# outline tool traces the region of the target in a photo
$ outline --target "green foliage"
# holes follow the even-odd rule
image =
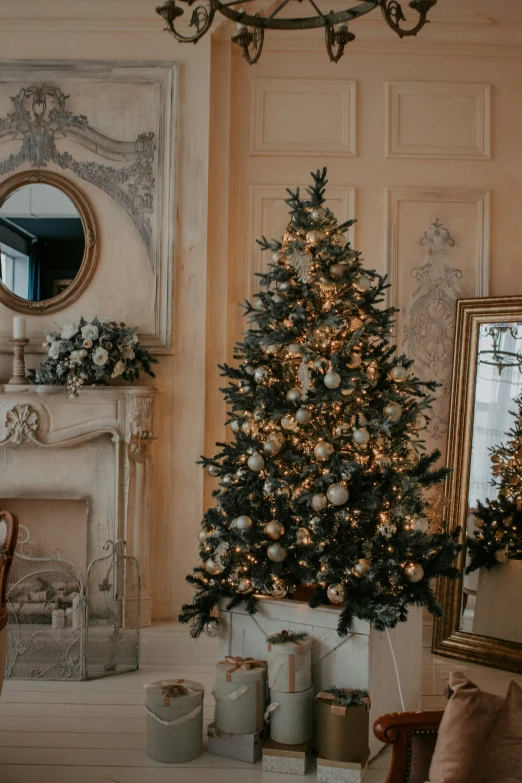
[[[309,635],[305,632],[296,632],[284,630],[268,637],[267,638],[267,643],[274,645],[290,642],[302,641],[304,639]]]
[[[230,412],[231,437],[214,457],[202,458],[201,464],[220,481],[213,494],[217,504],[205,512],[200,535],[200,555],[205,566],[196,567],[187,580],[196,588],[193,602],[183,607],[179,620],[192,623],[192,635],[198,636],[220,598],[232,606],[244,601],[248,612],[255,612],[259,595],[283,595],[305,584],[316,587],[309,606],[328,603],[327,587],[340,585],[345,596],[337,630],[346,636],[354,616],[371,621],[379,631],[406,619],[409,606],[426,606],[434,615],[441,612],[429,585],[433,577],[458,575],[452,564],[458,550],[458,533],[433,535],[417,528],[427,506],[424,492],[444,478],[448,470],[436,466],[440,453],[426,453],[423,433],[437,384],[421,382],[411,371],[411,362],[390,343],[395,310],[383,307],[388,281],[374,271],[362,269],[360,254],[347,243],[344,233],[353,221],[339,225],[331,211],[324,206],[326,170],[316,172],[306,199],[289,190],[290,223],[281,241],[262,239],[261,246],[273,255],[266,272],[260,275],[261,292],[243,306],[250,327],[234,351],[235,364],[220,366],[227,383],[222,391]],[[270,559],[274,542],[264,527],[274,520],[282,525],[280,560]],[[410,582],[404,568],[413,562],[425,572],[420,581]],[[352,570],[361,558],[371,563],[367,574],[360,576]],[[335,506],[333,499],[340,487],[349,491],[349,499]],[[331,455],[318,455],[315,450],[321,441],[331,445]]]
[[[339,688],[333,685],[329,688],[325,689],[325,693],[330,693],[335,696],[335,700],[340,704],[347,707],[358,706],[362,706],[366,704],[365,700],[369,698],[369,692],[364,689],[347,689]]]

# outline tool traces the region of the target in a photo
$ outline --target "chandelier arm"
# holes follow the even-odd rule
[[[346,26],[342,26],[336,31],[332,25],[325,25],[325,42],[330,61],[337,63],[343,55],[346,44],[355,39],[355,35],[353,33],[349,32]]]
[[[175,26],[175,20],[184,14],[183,9],[173,4],[166,4],[155,10],[162,15],[167,25],[167,29],[179,42],[190,43],[197,43],[208,31],[212,25],[216,10],[214,0],[210,0],[208,8],[201,5],[196,7],[192,13],[190,27],[196,27],[197,32],[191,36],[183,35]]]
[[[280,4],[267,18],[268,21],[272,19],[286,6],[289,1],[290,0],[283,0]]]
[[[264,28],[257,27],[251,32],[247,29],[239,31],[231,40],[241,47],[243,55],[249,65],[253,65],[257,63],[262,51],[264,39]]]
[[[319,16],[324,20],[324,24],[327,25],[328,21],[322,12],[316,4],[314,0],[307,0],[314,9],[318,15]]]
[[[419,18],[416,25],[409,29],[402,28],[401,23],[406,22],[406,18],[402,10],[401,3],[397,0],[380,0],[379,4],[384,18],[389,26],[402,38],[408,36],[415,36],[424,26],[428,22],[427,15],[430,9],[436,4],[437,0],[411,0],[408,6],[419,13]]]
[[[299,29],[311,29],[319,27],[323,27],[327,24],[335,25],[347,23],[372,11],[378,7],[382,0],[365,0],[355,7],[321,17],[288,18],[278,19],[280,18],[269,19],[258,15],[252,16],[244,12],[235,10],[218,0],[211,0],[216,9],[230,20],[254,28],[294,30]]]

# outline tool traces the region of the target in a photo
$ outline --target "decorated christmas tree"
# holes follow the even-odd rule
[[[472,537],[468,537],[468,553],[470,562],[466,570],[469,573],[480,568],[490,569],[499,563],[503,563],[510,559],[522,559],[522,395],[514,401],[518,408],[518,412],[510,412],[516,421],[507,434],[508,438],[507,444],[491,449],[491,457],[493,478],[491,484],[496,490],[497,496],[494,500],[486,499],[485,504],[478,501],[474,522],[477,529]]]
[[[230,609],[244,601],[250,614],[256,611],[259,595],[283,598],[304,585],[314,586],[309,605],[342,604],[338,632],[346,636],[354,616],[371,621],[380,630],[406,620],[408,605],[426,606],[434,614],[442,613],[429,585],[434,576],[456,576],[452,563],[458,549],[457,534],[430,534],[424,514],[427,504],[424,491],[444,478],[447,469],[434,467],[440,453],[424,454],[423,436],[436,383],[423,383],[412,374],[407,356],[398,356],[389,341],[395,310],[382,308],[387,279],[362,267],[359,253],[350,247],[345,235],[353,220],[340,224],[324,203],[326,171],[312,173],[313,183],[304,200],[298,191],[289,192],[290,222],[281,242],[263,239],[259,245],[273,255],[266,274],[260,275],[261,290],[245,308],[250,327],[233,354],[238,366],[221,366],[229,384],[223,391],[230,413],[231,438],[214,457],[201,459],[210,475],[219,478],[215,506],[206,511],[199,536],[202,565],[186,578],[195,588],[193,603],[182,606],[180,622],[192,622],[192,635],[218,633],[219,621],[211,614],[221,598]]]

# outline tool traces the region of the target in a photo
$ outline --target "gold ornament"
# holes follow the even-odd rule
[[[285,529],[282,523],[276,520],[272,520],[265,525],[264,530],[265,535],[266,535],[273,540],[278,540],[285,533]]]
[[[272,543],[267,549],[267,554],[270,559],[275,562],[282,562],[287,556],[288,552],[286,548],[282,544],[278,543]]]
[[[391,369],[389,374],[391,379],[397,382],[402,382],[407,379],[408,372],[406,368],[401,365],[396,365]]]
[[[326,507],[327,503],[327,496],[321,493],[318,493],[313,495],[311,503],[313,509],[318,512],[322,510]]]
[[[507,562],[509,558],[509,554],[507,549],[500,549],[502,550],[497,550],[495,553],[495,558],[499,563],[503,563]]]
[[[299,388],[292,388],[287,392],[286,397],[287,401],[292,402],[296,402],[300,401],[302,396],[301,391]]]
[[[327,594],[328,598],[332,603],[337,604],[344,602],[344,585],[341,583],[337,584],[331,585],[327,588]]]
[[[349,356],[345,366],[349,369],[357,369],[361,365],[362,359],[360,353],[352,352]]]
[[[321,461],[326,461],[330,459],[334,452],[333,446],[329,443],[325,441],[321,441],[314,447],[314,453],[316,458]]]
[[[330,486],[327,491],[327,497],[330,502],[334,505],[339,506],[344,505],[348,501],[349,497],[349,491],[342,483],[337,483]]]
[[[223,565],[210,557],[205,563],[205,567],[206,571],[212,575],[217,575],[221,573],[224,569]]]
[[[270,590],[271,595],[276,598],[284,598],[288,591],[287,587],[281,582],[277,581]]]
[[[295,414],[295,418],[298,423],[302,425],[308,425],[311,421],[312,416],[309,410],[304,407],[302,407],[297,410]]]
[[[299,546],[308,546],[311,542],[311,537],[309,531],[305,528],[298,528],[296,535],[296,544]]]
[[[212,618],[206,622],[203,629],[206,635],[210,637],[214,637],[218,636],[220,629],[220,623],[218,619]]]
[[[364,558],[359,560],[352,568],[352,574],[358,578],[362,578],[366,576],[371,570],[371,562]]]
[[[412,583],[416,583],[422,580],[424,576],[424,570],[421,564],[415,563],[408,563],[404,569],[404,573],[408,581]]]
[[[249,579],[244,578],[239,580],[237,587],[237,591],[242,594],[246,594],[252,592],[253,588],[251,583]]]
[[[318,229],[314,229],[306,233],[306,242],[314,247],[324,240],[325,236],[324,232]]]

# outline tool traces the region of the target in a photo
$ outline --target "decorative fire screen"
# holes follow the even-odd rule
[[[89,564],[86,592],[80,571],[57,550],[50,555],[37,557],[38,545],[30,541],[30,531],[22,524],[10,574],[7,592],[8,620],[8,644],[6,678],[19,679],[55,679],[84,680],[138,669],[139,639],[139,612],[140,588],[137,559],[124,555],[124,542],[108,542],[103,546],[107,554]]]

